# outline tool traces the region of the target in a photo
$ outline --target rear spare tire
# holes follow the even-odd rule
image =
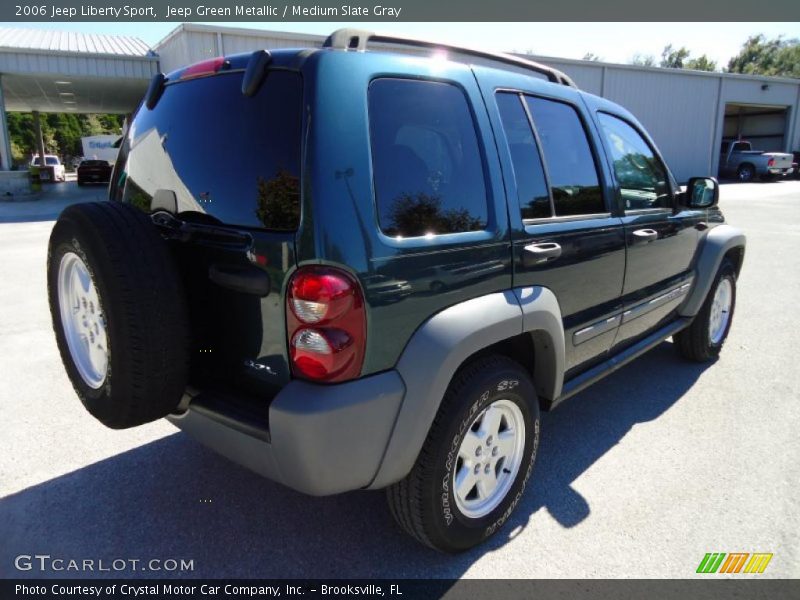
[[[47,267],[48,293],[54,331],[63,363],[74,388],[87,410],[106,426],[117,429],[135,426],[166,416],[177,407],[186,385],[188,374],[188,316],[185,296],[179,272],[167,245],[146,215],[131,206],[115,202],[95,202],[70,206],[61,214],[50,236]]]

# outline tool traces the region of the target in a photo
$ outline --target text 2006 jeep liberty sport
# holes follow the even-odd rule
[[[541,413],[671,336],[681,354],[698,362],[716,358],[730,328],[745,245],[744,234],[723,222],[715,179],[695,177],[682,192],[646,132],[630,113],[609,101],[580,91],[564,73],[519,58],[340,29],[319,49],[263,51],[214,59],[154,78],[122,144],[110,187],[110,201],[71,206],[58,218],[49,243],[48,284],[55,334],[68,375],[87,410],[110,428],[126,428],[164,417],[225,456],[296,490],[316,495],[386,487],[391,512],[403,528],[423,543],[449,553],[469,548],[496,532],[517,506],[533,469]],[[405,49],[432,50],[431,56],[409,56]]]

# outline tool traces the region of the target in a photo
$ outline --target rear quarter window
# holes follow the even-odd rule
[[[463,91],[457,86],[440,82],[387,78],[374,80],[369,87],[369,113],[375,192],[380,228],[386,235],[412,237],[484,230],[488,222],[488,203],[481,151],[472,114]]]
[[[286,71],[272,71],[254,97],[244,97],[241,92],[241,72],[224,73],[168,85],[154,110],[142,107],[136,117],[120,154],[120,160],[124,162],[115,176],[114,184],[122,187],[122,199],[148,211],[152,198],[159,188],[175,192],[179,213],[200,213],[224,224],[278,230],[295,230],[299,225],[302,97],[302,80],[299,74]]]

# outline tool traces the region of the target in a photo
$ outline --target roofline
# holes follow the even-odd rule
[[[122,54],[95,52],[66,51],[35,48],[24,48],[9,46],[0,46],[0,53],[9,54],[23,54],[46,55],[52,57],[102,58],[103,59],[126,60],[144,60],[150,62],[155,62],[160,58],[154,54],[139,55],[131,54]]]
[[[731,73],[715,71],[704,71],[647,66],[600,61],[591,61],[561,57],[540,55],[531,53],[507,53],[527,60],[533,59],[538,62],[556,61],[579,66],[610,67],[644,72],[675,75],[679,74],[704,77],[717,77],[756,81],[765,81],[800,85],[800,79],[795,78],[750,74]],[[293,41],[297,40],[301,48],[304,41],[311,42],[323,43],[328,36],[322,35],[248,28],[190,23],[181,23],[151,48],[155,51],[182,31],[206,33],[228,33],[241,36],[260,37],[266,36]]]
[[[688,75],[704,77],[711,77],[763,81],[786,83],[794,85],[800,85],[800,78],[724,72],[718,71],[705,71],[682,68],[671,68],[599,61],[591,61],[585,60],[525,53],[513,53],[517,56],[534,59],[538,61],[555,61],[580,66],[587,66],[608,67],[652,73],[675,75]]]
[[[228,26],[208,25],[193,23],[181,23],[161,40],[152,46],[155,51],[182,31],[205,33],[215,33],[230,34],[251,37],[262,37],[267,36],[290,41],[298,41],[298,48],[302,47],[302,42],[315,42],[322,44],[328,36],[322,35],[301,33],[297,32],[277,31],[263,29],[241,28]]]

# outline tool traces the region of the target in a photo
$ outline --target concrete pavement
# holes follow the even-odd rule
[[[680,361],[668,342],[544,416],[541,450],[528,492],[507,527],[486,545],[458,556],[444,556],[417,545],[393,524],[381,493],[361,492],[326,498],[308,498],[252,474],[203,448],[163,421],[126,431],[108,431],[82,409],[63,371],[51,331],[45,289],[46,239],[58,208],[85,195],[104,195],[104,189],[78,190],[72,183],[54,187],[63,196],[34,208],[0,203],[0,224],[0,537],[1,576],[43,576],[37,572],[18,573],[12,566],[17,554],[45,553],[66,558],[193,559],[194,569],[183,576],[228,577],[465,577],[504,578],[567,577],[692,577],[705,552],[771,552],[775,554],[763,577],[800,577],[800,404],[797,337],[800,296],[800,182],[723,186],[721,205],[730,223],[745,229],[749,239],[732,332],[718,363],[705,367]],[[157,576],[164,573],[122,572],[140,576]]]

